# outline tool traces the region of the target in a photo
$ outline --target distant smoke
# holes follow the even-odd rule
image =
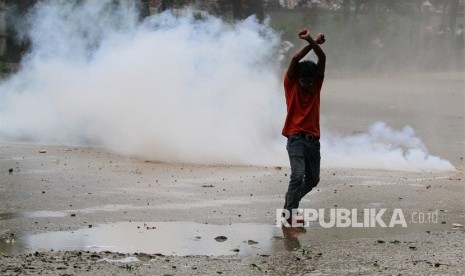
[[[152,16],[140,24],[134,7],[128,4],[113,5],[111,0],[85,1],[80,5],[62,1],[37,5],[30,15],[27,33],[31,40],[32,50],[24,58],[19,72],[0,85],[0,137],[5,140],[25,140],[43,143],[68,144],[85,144],[104,147],[112,151],[163,161],[176,162],[270,165],[288,165],[284,142],[280,134],[285,114],[285,106],[282,88],[282,78],[278,64],[280,39],[277,33],[252,18],[233,24],[227,23],[218,18],[204,15],[196,19],[192,12],[186,11],[180,16],[168,12]],[[449,170],[454,168],[447,162],[427,154],[426,150],[410,128],[398,133],[379,123],[369,134],[346,138],[326,137],[322,148],[325,166],[419,170]],[[390,163],[385,159],[392,155]]]
[[[400,131],[395,131],[381,122],[377,122],[371,126],[369,132],[346,137],[340,137],[334,134],[328,135],[322,143],[322,151],[326,152],[322,162],[325,167],[347,167],[369,169],[378,169],[408,171],[451,171],[455,170],[454,166],[449,162],[438,157],[429,155],[425,146],[415,135],[414,130],[410,127],[405,127]]]

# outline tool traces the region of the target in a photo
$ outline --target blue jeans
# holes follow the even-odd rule
[[[318,139],[310,139],[306,140],[304,137],[296,136],[289,136],[287,143],[287,149],[289,156],[291,168],[291,173],[286,202],[284,208],[292,212],[292,209],[298,208],[301,199],[315,187],[316,187],[320,179],[320,143]]]

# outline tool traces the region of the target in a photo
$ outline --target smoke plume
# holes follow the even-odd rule
[[[22,30],[31,42],[30,52],[22,59],[20,71],[0,84],[0,137],[6,141],[29,141],[54,144],[81,144],[103,147],[114,152],[169,162],[182,162],[212,164],[288,165],[284,139],[280,134],[285,114],[285,106],[282,88],[282,73],[278,62],[280,37],[274,30],[256,21],[253,17],[237,23],[228,23],[218,18],[203,14],[199,16],[188,10],[175,14],[168,12],[151,16],[140,22],[134,6],[123,1],[116,5],[110,0],[97,1],[84,1],[80,4],[72,4],[67,1],[53,1],[36,5],[28,15],[27,28]],[[374,125],[369,133],[353,137],[338,137],[327,134],[322,143],[323,166],[414,170],[453,170],[449,162],[428,155],[426,149],[409,128],[397,132],[380,123]]]

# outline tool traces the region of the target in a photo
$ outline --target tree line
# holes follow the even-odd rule
[[[254,14],[261,22],[267,17],[271,18],[271,26],[282,33],[283,39],[295,42],[295,30],[305,26],[311,26],[316,30],[328,33],[328,42],[325,46],[333,57],[333,61],[338,67],[351,66],[376,70],[380,68],[415,65],[427,69],[448,67],[449,59],[455,59],[458,67],[463,68],[463,29],[465,0],[314,0],[202,0],[112,0],[115,5],[123,1],[132,1],[138,6],[141,21],[152,13],[155,7],[157,12],[180,8],[189,5],[229,20],[242,20]],[[19,62],[22,55],[29,47],[27,40],[18,40],[12,22],[24,17],[30,8],[40,0],[5,0],[7,8],[7,48],[4,60],[8,62]],[[447,60],[437,56],[441,53],[447,55]],[[77,4],[87,0],[71,0]]]

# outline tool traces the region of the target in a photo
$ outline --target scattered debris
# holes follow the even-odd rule
[[[205,184],[200,187],[205,188],[212,188],[215,186],[211,184]]]
[[[253,269],[255,269],[259,271],[263,271],[263,269],[259,267],[259,266],[254,263],[251,264],[251,265]]]
[[[431,266],[432,266],[432,263],[426,260],[412,260],[414,261],[409,261],[407,262],[411,262],[415,265],[418,263],[424,262],[425,263]]]
[[[5,240],[5,243],[9,244],[12,243],[10,244],[15,244],[16,240],[13,238],[9,238]]]
[[[453,223],[452,225],[453,229],[461,228],[465,227],[461,224],[457,223]]]
[[[253,240],[249,240],[246,242],[250,245],[258,244],[259,243]]]
[[[311,252],[310,250],[302,249],[300,250],[302,255],[305,256],[309,256]]]

